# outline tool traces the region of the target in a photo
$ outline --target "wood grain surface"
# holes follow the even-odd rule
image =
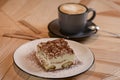
[[[40,38],[47,38],[51,37],[47,27],[50,22],[55,19],[59,17],[58,16],[57,8],[60,4],[70,2],[81,3],[87,6],[87,7],[95,9],[97,13],[95,20],[93,22],[100,27],[100,31],[97,32],[97,34],[91,36],[85,39],[81,39],[77,40],[77,41],[90,48],[93,52],[95,56],[95,62],[93,66],[87,71],[83,74],[77,76],[59,80],[120,80],[120,38],[117,38],[113,36],[112,35],[101,31],[104,30],[109,31],[115,33],[120,33],[120,1],[118,0],[0,0],[0,80],[51,80],[49,79],[45,79],[38,77],[33,76],[26,73],[19,69],[15,64],[13,60],[13,55],[16,49],[23,44],[32,40]],[[7,35],[8,36],[3,36],[3,35]]]

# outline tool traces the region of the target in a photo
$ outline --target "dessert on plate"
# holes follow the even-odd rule
[[[52,71],[60,69],[68,68],[72,66],[73,65],[75,60],[75,56],[74,52],[70,47],[67,41],[66,41],[62,38],[58,39],[56,39],[51,41],[43,42],[39,43],[37,46],[37,48],[36,53],[35,53],[38,60],[40,64],[44,69],[46,71]]]

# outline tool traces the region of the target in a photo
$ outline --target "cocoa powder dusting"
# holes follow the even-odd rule
[[[43,70],[40,63],[35,54],[37,53],[34,51],[33,50],[30,54],[25,57],[25,60],[28,61],[26,62],[30,64],[27,66],[30,66],[32,68],[37,70],[37,69],[41,71],[43,71]]]
[[[68,44],[69,43],[62,38],[61,38],[59,39],[58,39],[51,41],[39,43],[38,45],[41,51],[42,49],[43,53],[44,51],[46,55],[50,58],[55,58],[59,56],[63,56],[65,54],[73,54],[74,52],[73,51]]]

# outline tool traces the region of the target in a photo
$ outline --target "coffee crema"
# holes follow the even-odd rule
[[[79,4],[78,4],[68,3],[70,4],[65,4],[61,5],[59,9],[60,9],[61,12],[68,14],[81,14],[85,12],[86,12],[87,9],[83,6]]]

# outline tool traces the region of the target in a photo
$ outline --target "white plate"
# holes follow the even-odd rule
[[[29,42],[24,44],[18,48],[15,52],[13,58],[14,56],[14,61],[17,66],[24,71],[35,76],[46,78],[62,78],[71,77],[77,75],[86,71],[93,65],[94,61],[94,56],[90,49],[77,42],[69,40],[66,40],[70,46],[74,51],[77,58],[81,63],[71,67],[67,69],[60,70],[49,72],[44,71],[39,64],[37,64],[36,58],[34,56],[35,48],[38,43],[43,42],[44,42],[56,39],[57,38],[42,38],[44,39],[40,39]]]

